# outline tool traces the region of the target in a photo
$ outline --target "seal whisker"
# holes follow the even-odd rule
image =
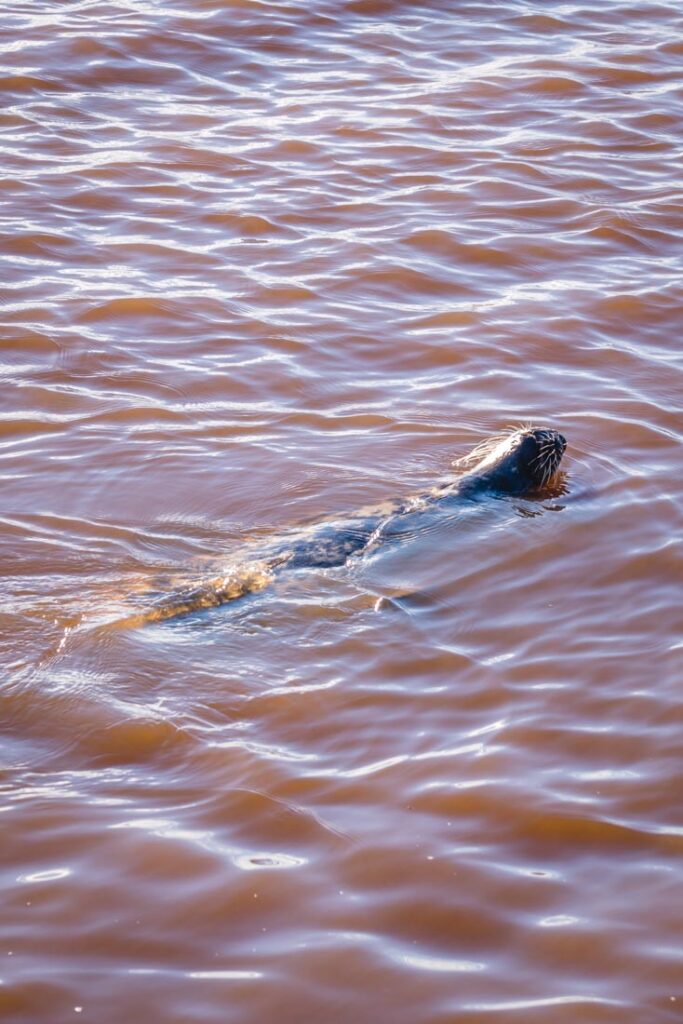
[[[548,453],[552,453],[553,447],[552,442],[548,442],[540,447],[538,455],[531,461],[530,465],[536,465],[543,462],[545,457]]]
[[[541,449],[536,457],[532,461],[531,459],[530,465],[535,466],[541,464],[544,460],[546,453],[546,449]]]

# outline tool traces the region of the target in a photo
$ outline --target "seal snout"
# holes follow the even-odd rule
[[[554,429],[545,428],[530,431],[530,435],[535,443],[535,452],[528,452],[526,469],[528,476],[530,489],[543,489],[548,485],[558,470],[568,443],[563,435]]]
[[[553,451],[559,462],[567,447],[567,442],[564,436],[557,431],[550,429],[537,429],[532,432],[535,439],[540,448],[545,452]]]

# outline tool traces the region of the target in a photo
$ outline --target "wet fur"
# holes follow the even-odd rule
[[[529,424],[510,428],[484,441],[456,464],[462,471],[461,475],[448,484],[420,496],[341,521],[323,523],[293,535],[290,539],[262,549],[262,558],[235,565],[228,574],[210,580],[198,587],[170,595],[151,608],[117,621],[116,625],[135,627],[218,606],[264,589],[283,571],[304,568],[330,568],[343,565],[350,559],[375,549],[381,543],[387,527],[400,516],[428,507],[454,495],[470,498],[481,493],[503,493],[518,494],[544,490],[557,472],[565,444],[564,439],[554,431],[535,430]],[[534,452],[529,459],[521,454],[527,447]]]

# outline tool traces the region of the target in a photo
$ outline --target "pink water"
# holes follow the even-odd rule
[[[0,538],[0,755],[0,1019],[17,1024],[234,1024],[670,1024],[683,1020],[681,403],[682,376],[681,9],[678,3],[457,2],[190,0],[47,0],[4,4],[1,125]],[[566,495],[548,501],[491,500],[463,510],[348,568],[297,574],[241,604],[137,630],[86,629],[181,583],[219,572],[251,542],[280,536],[291,525],[430,487],[465,450],[506,423],[530,419],[568,436]]]

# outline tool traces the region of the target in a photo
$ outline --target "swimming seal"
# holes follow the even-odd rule
[[[145,611],[119,620],[117,625],[134,626],[161,621],[199,610],[218,606],[264,589],[281,573],[287,570],[336,567],[375,548],[391,534],[391,527],[408,513],[419,512],[455,498],[473,499],[482,494],[523,495],[541,492],[551,483],[557,472],[566,447],[565,438],[555,430],[524,426],[486,440],[458,463],[461,473],[452,480],[426,493],[343,519],[325,522],[293,532],[289,539],[263,548],[260,557],[235,565],[227,575],[214,578],[199,587],[174,594]]]

